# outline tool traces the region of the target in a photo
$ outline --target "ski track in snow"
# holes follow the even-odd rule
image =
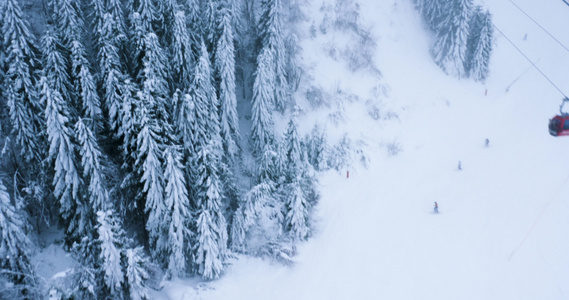
[[[399,299],[569,299],[569,293],[569,185],[567,181],[569,174],[569,138],[552,138],[547,131],[547,120],[557,112],[562,96],[534,69],[524,72],[530,65],[497,31],[490,76],[486,84],[474,83],[471,79],[458,80],[444,75],[429,56],[430,40],[410,0],[361,1],[361,10],[364,23],[372,24],[372,33],[377,39],[376,62],[383,74],[381,82],[389,85],[390,93],[383,101],[399,114],[399,120],[374,121],[361,111],[349,109],[342,130],[361,133],[367,140],[371,159],[370,167],[366,169],[358,165],[350,168],[350,178],[346,178],[346,170],[325,172],[320,180],[322,196],[317,209],[317,228],[314,237],[301,246],[294,266],[286,267],[256,258],[239,257],[220,280],[209,283],[210,289],[200,290],[198,297],[179,284],[171,286],[167,294],[170,299],[196,299]],[[483,2],[493,14],[495,24],[517,44],[563,90],[569,93],[569,55],[507,1]],[[562,1],[542,1],[518,0],[514,1],[568,46],[569,9]],[[341,80],[347,87],[365,96],[371,87],[370,80],[357,81],[362,74],[346,74],[346,70],[331,71],[317,65],[315,78],[330,82],[352,76],[356,78]],[[304,55],[316,61],[319,55],[318,39],[330,38],[318,36],[315,41],[304,41]],[[381,143],[394,138],[402,145],[402,153],[389,157]],[[322,1],[312,1],[312,12],[317,13]],[[438,201],[440,214],[432,214],[434,201]],[[483,145],[486,138],[490,140],[489,148]],[[463,170],[456,169],[460,160]]]

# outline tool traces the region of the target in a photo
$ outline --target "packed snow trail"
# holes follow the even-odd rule
[[[430,40],[410,1],[361,1],[362,18],[373,23],[373,32],[378,44],[377,62],[390,89],[385,103],[400,114],[397,120],[373,121],[362,111],[349,109],[345,124],[341,126],[355,138],[364,135],[369,146],[370,164],[368,169],[358,165],[339,172],[329,171],[320,178],[322,196],[317,208],[315,236],[299,247],[295,266],[288,267],[254,258],[239,257],[221,279],[194,293],[177,281],[165,289],[171,299],[197,298],[217,300],[226,299],[507,299],[569,299],[569,185],[566,180],[569,175],[569,138],[553,138],[547,132],[547,119],[557,112],[560,99],[559,93],[534,69],[520,75],[529,65],[505,40],[497,36],[490,77],[485,85],[447,77],[432,61],[429,54]],[[495,18],[495,22],[555,82],[562,82],[561,89],[569,91],[569,71],[558,66],[569,66],[569,55],[524,16],[512,13],[510,3],[505,1],[485,1]],[[529,0],[517,0],[519,6],[534,13],[533,17],[556,36],[569,26],[569,13],[561,2],[552,0],[537,3]],[[367,91],[366,78],[340,70],[322,69],[315,68],[315,77],[334,83],[333,71],[354,90]],[[382,143],[395,140],[401,145],[402,152],[389,156]],[[317,40],[304,44],[304,51],[313,58],[321,53]],[[318,14],[321,2],[313,1],[310,13]],[[432,214],[434,201],[438,201],[440,214]]]

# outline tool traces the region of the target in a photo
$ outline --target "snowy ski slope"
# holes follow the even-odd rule
[[[337,126],[328,125],[328,130],[366,140],[370,163],[367,169],[356,163],[346,179],[346,170],[325,172],[320,180],[322,197],[317,210],[317,230],[313,238],[299,247],[295,266],[287,267],[254,258],[239,257],[220,280],[196,287],[196,283],[180,281],[168,283],[161,296],[172,299],[442,299],[569,299],[569,138],[553,138],[547,132],[547,121],[557,112],[563,96],[557,89],[569,94],[569,52],[562,45],[569,46],[569,8],[560,0],[511,0],[555,37],[556,41],[508,0],[479,1],[493,13],[495,25],[550,79],[545,78],[497,31],[490,77],[485,85],[468,79],[460,80],[445,76],[428,55],[431,40],[410,0],[361,0],[362,23],[369,24],[377,43],[376,63],[384,76],[379,80],[364,72],[351,73],[322,54],[322,46],[332,38],[340,45],[345,42],[341,36],[319,35],[315,39],[303,38],[303,56],[316,81],[326,87],[338,83],[365,98],[378,82],[389,88],[382,100],[385,109],[397,113],[398,118],[376,121],[370,118],[360,102],[349,104],[345,111],[345,121]],[[311,18],[318,19],[322,0],[312,0],[306,10]],[[315,120],[325,120],[325,113],[317,111],[304,117],[307,124]],[[396,155],[388,155],[385,143],[396,143],[402,150]],[[434,200],[438,202],[440,214],[432,214]]]

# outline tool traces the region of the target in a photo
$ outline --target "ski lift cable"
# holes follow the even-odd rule
[[[532,225],[524,237],[514,250],[511,253],[508,258],[508,261],[510,261],[517,251],[524,245],[526,241],[533,231],[537,224],[541,219],[543,215],[543,214],[547,208],[557,197],[556,196],[567,183],[569,180],[569,175],[568,175],[560,186],[550,199],[548,201],[542,208],[542,209],[534,221]]]
[[[493,27],[518,51],[542,76],[554,87],[566,98],[569,98],[542,70],[538,68],[536,64],[526,55],[521,51],[521,49],[514,44],[511,39],[510,39],[492,22]]]
[[[510,2],[517,8],[532,21],[546,33],[562,47],[568,52],[569,52],[569,48],[567,47],[562,43],[554,36],[547,30],[542,26],[528,14],[520,7],[515,3],[511,0],[508,1]]]

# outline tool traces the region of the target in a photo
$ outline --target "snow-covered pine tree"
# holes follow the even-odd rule
[[[232,26],[231,4],[228,0],[224,0],[220,5],[221,9],[219,13],[221,18],[219,26],[219,30],[221,34],[217,43],[215,59],[216,72],[219,79],[220,120],[221,132],[224,150],[227,158],[232,161],[238,153],[239,149],[239,137],[240,135],[238,126],[237,105],[235,90],[235,57],[234,40]]]
[[[122,105],[122,101],[121,97],[125,75],[124,74],[119,54],[118,40],[120,39],[121,31],[121,27],[116,24],[116,18],[109,13],[103,14],[102,24],[97,35],[99,38],[98,43],[99,45],[98,58],[103,91],[103,100],[108,116],[108,122],[113,133],[116,135],[120,126],[119,119],[119,114]]]
[[[300,140],[298,136],[296,121],[296,117],[294,115],[289,121],[284,141],[285,143],[285,152],[286,162],[285,164],[286,168],[285,173],[286,183],[292,183],[302,172],[302,166],[301,155]]]
[[[152,32],[156,32],[156,23],[159,19],[160,16],[157,15],[159,11],[156,8],[155,2],[152,0],[140,0],[138,1],[132,1],[133,4],[137,4],[139,5],[132,8],[132,12],[135,12],[139,14],[142,27],[145,33]]]
[[[432,30],[438,31],[440,23],[444,20],[449,12],[448,6],[453,0],[417,0],[420,11],[423,15],[427,23]]]
[[[183,138],[185,146],[191,156],[188,160],[188,165],[187,169],[191,187],[190,198],[196,200],[196,194],[198,189],[196,185],[199,175],[198,171],[199,151],[206,146],[212,140],[218,142],[221,146],[219,123],[219,119],[217,99],[213,85],[208,53],[204,42],[202,40],[201,45],[199,58],[195,67],[194,76],[190,89],[190,95],[184,98],[186,112],[191,111],[192,117],[186,118],[182,117],[180,121],[186,124],[179,124],[178,127],[183,126],[187,129],[189,124],[191,135],[191,142],[188,143],[187,138]],[[190,98],[194,102],[190,104],[187,102]]]
[[[187,17],[188,19],[189,31],[194,49],[195,61],[199,56],[200,42],[203,38],[203,29],[201,25],[201,18],[202,14],[200,0],[186,0]]]
[[[203,147],[198,150],[198,155],[199,177],[197,182],[198,190],[198,210],[196,240],[196,265],[198,273],[207,279],[215,279],[219,277],[224,267],[224,262],[227,256],[227,241],[228,241],[226,221],[222,211],[222,198],[221,183],[219,179],[217,166],[219,165],[220,161],[219,155],[220,149],[219,141],[212,140],[206,147]]]
[[[194,152],[194,133],[194,128],[199,129],[198,123],[195,120],[194,116],[200,116],[196,114],[195,105],[191,95],[187,94],[176,93],[174,96],[175,104],[174,125],[177,138],[181,141],[184,161]],[[197,108],[205,109],[201,105]],[[204,137],[205,133],[203,133]]]
[[[60,36],[50,27],[44,34],[41,40],[42,44],[43,72],[51,88],[55,91],[57,91],[64,101],[66,101],[66,105],[71,104],[71,93],[68,61],[63,51],[65,51]]]
[[[293,116],[289,122],[284,141],[285,143],[285,150],[284,148],[286,162],[285,163],[286,168],[285,173],[286,182],[285,205],[285,223],[284,225],[285,229],[294,240],[303,240],[307,238],[309,232],[307,203],[301,183],[304,172],[306,162],[301,158],[302,154],[301,146],[297,131],[296,116]]]
[[[308,236],[310,232],[308,224],[308,202],[302,187],[301,180],[301,174],[298,174],[288,186],[288,191],[286,197],[286,202],[285,207],[286,211],[285,218],[285,228],[293,240],[305,240]]]
[[[122,105],[119,111],[119,121],[118,136],[121,142],[120,146],[121,150],[122,161],[121,170],[125,174],[121,184],[121,189],[128,196],[122,199],[120,212],[124,213],[128,211],[135,212],[135,209],[143,206],[143,200],[140,196],[139,165],[136,163],[138,155],[138,134],[140,131],[141,117],[140,115],[142,104],[139,97],[140,93],[132,80],[126,79],[120,91]]]
[[[135,164],[140,181],[143,185],[142,192],[144,196],[144,207],[147,214],[146,228],[149,234],[149,241],[152,250],[152,254],[156,259],[167,247],[167,238],[160,223],[165,213],[164,195],[163,160],[163,151],[172,132],[169,122],[169,104],[166,99],[169,93],[167,78],[166,58],[159,43],[157,35],[153,32],[148,31],[144,40],[142,51],[142,67],[139,71],[137,78],[142,87],[138,97],[140,98],[140,106],[138,112],[138,125],[140,129],[137,139],[137,151],[138,155]]]
[[[203,33],[203,39],[206,45],[209,54],[215,54],[215,46],[218,39],[218,35],[217,30],[218,29],[217,14],[219,7],[218,0],[202,0],[202,11],[201,26]]]
[[[17,0],[4,0],[2,7],[2,31],[3,37],[1,42],[6,54],[5,61],[6,72],[4,82],[4,89],[3,93],[9,108],[12,129],[15,135],[17,144],[21,147],[21,154],[28,160],[34,159],[40,161],[40,152],[42,148],[39,141],[43,122],[40,115],[41,107],[36,88],[37,78],[34,71],[40,66],[36,56],[38,51],[28,23]]]
[[[125,43],[127,39],[126,30],[126,25],[124,17],[123,4],[121,0],[106,0],[106,13],[109,13],[112,20],[113,27],[112,28],[112,32],[114,32],[114,38],[116,42],[119,49],[123,49]]]
[[[106,185],[107,180],[106,180],[101,162],[102,158],[102,154],[98,146],[96,138],[90,128],[84,124],[83,120],[80,117],[75,125],[75,134],[80,147],[81,163],[83,170],[83,178],[89,181],[88,187],[90,204],[93,212],[104,211],[110,207],[108,189]]]
[[[60,203],[60,211],[64,219],[68,219],[84,211],[79,193],[79,189],[82,183],[76,166],[75,147],[71,138],[73,133],[68,116],[69,112],[67,105],[58,91],[52,88],[45,74],[40,80],[41,92],[41,100],[45,108],[45,114],[49,144],[49,158],[54,161],[53,167],[55,172],[53,180],[54,189],[53,193]],[[79,216],[79,220],[71,220],[68,230],[79,236],[84,233],[86,222],[85,216]]]
[[[488,75],[489,71],[489,63],[491,55],[494,29],[492,22],[492,16],[489,11],[483,12],[481,7],[478,6],[472,18],[471,28],[468,42],[467,61],[466,59],[467,69],[473,79],[480,82],[484,82]]]
[[[126,260],[125,264],[126,270],[126,296],[133,300],[150,299],[148,293],[145,282],[149,277],[147,270],[148,261],[144,254],[142,247],[135,247],[137,248],[126,249],[125,254]]]
[[[4,184],[0,180],[0,269],[15,283],[20,284],[25,282],[28,278],[35,275],[31,264],[30,257],[31,243],[25,231],[26,225],[24,217],[20,215],[16,207],[12,202]]]
[[[282,9],[280,0],[263,0],[261,3],[261,15],[259,19],[259,33],[260,41],[258,46],[261,48],[271,52],[269,65],[273,68],[272,89],[274,105],[277,110],[283,112],[286,107],[286,102],[289,93],[286,72],[286,52],[284,40],[285,40],[282,22]]]
[[[448,7],[448,13],[438,26],[437,31],[437,39],[432,49],[432,53],[435,61],[442,69],[447,74],[461,78],[466,75],[464,65],[466,58],[467,41],[469,33],[469,23],[473,8],[473,4],[472,0],[450,0]]]
[[[324,130],[318,125],[316,125],[309,136],[307,136],[305,144],[307,145],[307,154],[309,163],[313,166],[315,170],[320,171],[326,170],[328,168],[327,163],[327,145]]]
[[[255,79],[253,87],[252,112],[252,126],[251,141],[253,152],[257,157],[261,156],[266,145],[270,145],[274,142],[273,122],[272,115],[274,108],[274,69],[272,66],[273,59],[271,51],[267,47],[263,47],[259,55],[257,69],[255,75]]]
[[[98,236],[97,240],[100,248],[100,254],[101,268],[104,275],[104,283],[109,292],[110,296],[114,298],[121,295],[122,286],[125,278],[121,264],[121,251],[124,242],[124,238],[122,235],[122,229],[114,217],[114,212],[110,211],[101,211],[97,212],[97,230]]]
[[[101,122],[101,114],[100,101],[96,89],[96,85],[92,75],[84,44],[83,44],[86,28],[81,13],[80,3],[76,0],[58,0],[54,4],[57,25],[55,28],[58,34],[62,39],[62,45],[70,53],[71,67],[71,75],[74,97],[66,100],[70,103],[73,103],[76,109],[80,111],[86,118],[87,124],[93,132],[102,127]]]
[[[190,220],[190,215],[189,200],[183,171],[183,167],[180,161],[180,151],[176,145],[169,145],[165,152],[165,171],[164,176],[167,183],[165,190],[165,217],[162,221],[168,238],[167,244],[168,248],[164,258],[170,276],[178,276],[183,274],[186,270],[185,257],[186,249],[191,249],[190,240],[190,233],[188,228]]]
[[[160,131],[158,123],[152,112],[148,111],[147,107],[151,107],[148,102],[143,100],[143,105],[138,109],[138,113],[141,118],[139,122],[140,130],[137,137],[137,157],[135,163],[138,177],[143,185],[141,193],[144,210],[148,215],[146,223],[146,229],[149,234],[149,244],[151,245],[152,253],[155,256],[162,252],[166,245],[162,244],[165,242],[163,235],[161,222],[165,212],[164,193],[164,173],[162,167],[162,163],[163,149],[161,149],[162,141],[158,133]]]
[[[173,34],[169,52],[170,56],[171,68],[173,72],[173,77],[174,87],[183,91],[185,91],[189,88],[192,78],[192,65],[193,61],[192,42],[190,34],[188,30],[186,16],[182,10],[180,10],[175,13],[173,23],[171,26]]]
[[[147,109],[151,110],[153,115],[160,124],[161,132],[164,134],[168,129],[163,127],[168,123],[167,121],[169,117],[170,106],[166,99],[170,93],[168,82],[168,70],[166,66],[166,56],[159,42],[157,35],[152,32],[148,32],[144,40],[143,48],[142,66],[137,75],[137,79],[141,85],[141,99],[143,104],[147,106]]]
[[[274,183],[268,180],[265,180],[256,185],[248,192],[245,195],[239,203],[239,207],[236,212],[231,227],[231,246],[233,250],[241,252],[247,252],[248,248],[247,241],[248,243],[247,234],[254,224],[255,225],[259,216],[262,212],[263,207],[274,202],[275,201],[273,196],[275,188]]]

